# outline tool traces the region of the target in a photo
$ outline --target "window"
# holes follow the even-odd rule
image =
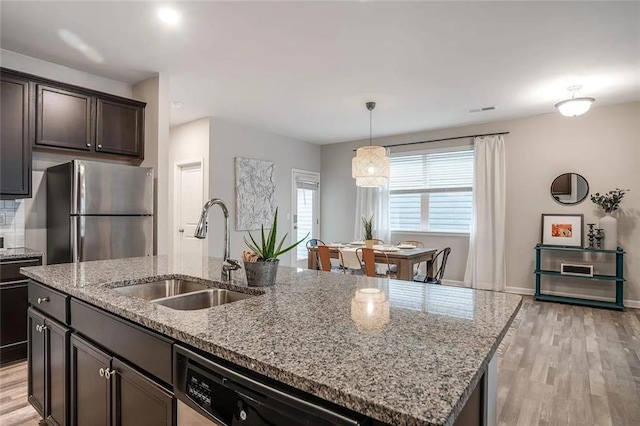
[[[390,221],[392,230],[444,232],[470,232],[472,209],[473,168],[474,156],[473,150],[466,148],[461,150],[438,152],[427,152],[418,154],[400,155],[391,157],[391,164],[389,184],[390,192]]]

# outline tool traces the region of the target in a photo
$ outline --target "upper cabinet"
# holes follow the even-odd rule
[[[14,75],[0,73],[1,86],[0,97],[2,118],[1,122],[0,149],[0,199],[31,198],[31,147],[29,135],[29,81]]]
[[[144,113],[145,103],[37,77],[1,68],[2,80],[2,108],[3,112],[2,129],[2,192],[4,198],[19,198],[18,196],[4,197],[5,182],[15,187],[19,186],[17,168],[18,142],[21,142],[20,148],[28,149],[29,181],[30,179],[30,149],[99,158],[124,159],[140,164],[144,157]],[[5,168],[5,158],[13,164],[13,169]],[[10,111],[12,119],[7,121],[5,111]],[[5,147],[5,140],[10,141],[10,147]],[[30,189],[30,181],[24,184]],[[31,196],[27,192],[22,196]]]

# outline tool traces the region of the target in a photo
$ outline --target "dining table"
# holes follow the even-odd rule
[[[433,260],[437,252],[437,248],[427,248],[419,247],[407,248],[394,246],[374,245],[376,263],[384,264],[388,261],[390,265],[396,265],[396,279],[409,281],[413,281],[415,266],[426,261],[427,275],[433,277]],[[331,258],[339,259],[341,252],[344,263],[343,267],[354,270],[361,269],[359,262],[356,255],[356,250],[362,246],[351,244],[347,245],[339,244],[327,244],[331,249],[330,254]],[[317,247],[309,247],[308,269],[319,269],[318,263]]]

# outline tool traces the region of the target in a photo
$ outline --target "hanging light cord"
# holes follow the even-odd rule
[[[372,109],[368,110],[370,111],[370,142],[369,146],[372,146]]]

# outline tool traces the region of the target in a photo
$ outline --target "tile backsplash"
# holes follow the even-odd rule
[[[4,237],[4,248],[11,248],[24,247],[25,243],[25,209],[24,202],[21,200],[11,201],[5,200],[0,202],[0,215],[4,215],[4,223],[0,225],[0,237]]]

